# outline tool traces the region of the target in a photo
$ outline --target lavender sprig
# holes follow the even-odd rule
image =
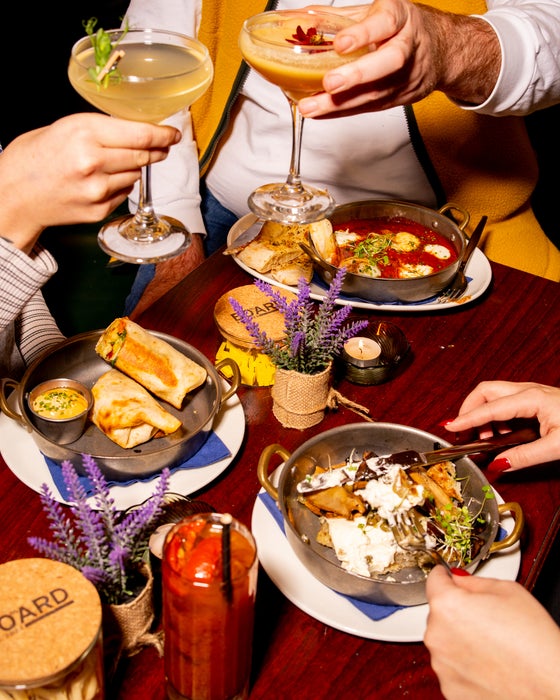
[[[336,309],[336,301],[340,293],[346,269],[340,268],[335,276],[325,297],[317,309],[311,298],[310,285],[301,277],[299,281],[297,298],[290,301],[269,283],[261,280],[255,280],[254,284],[274,302],[285,321],[285,334],[281,341],[273,341],[262,331],[257,323],[235,298],[229,299],[233,309],[255,342],[260,351],[269,356],[276,367],[311,374],[322,372],[341,350],[346,341],[368,325],[367,320],[344,323],[351,312],[351,306],[342,306]]]
[[[105,478],[91,455],[82,455],[84,468],[94,490],[93,499],[96,508],[90,506],[87,494],[73,465],[68,461],[62,462],[62,476],[69,495],[70,510],[66,510],[55,500],[46,483],[41,486],[41,500],[48,519],[53,541],[35,537],[27,538],[30,544],[47,557],[70,565],[80,570],[96,587],[103,601],[111,604],[123,602],[131,595],[136,576],[147,551],[149,537],[155,526],[162,509],[169,482],[169,469],[164,469],[153,495],[139,507],[128,512],[124,517],[116,508]]]

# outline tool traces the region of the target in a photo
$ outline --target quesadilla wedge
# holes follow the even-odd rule
[[[121,317],[114,320],[102,334],[96,345],[96,352],[113,367],[131,377],[156,396],[166,401],[176,408],[181,409],[183,401],[187,393],[202,385],[208,375],[205,368],[184,355],[165,341],[146,330],[126,317]]]
[[[92,388],[94,402],[91,414],[91,420],[107,437],[121,447],[128,448],[144,443],[153,438],[171,434],[182,426],[182,421],[161,407],[151,394],[138,383],[117,370],[112,369],[101,376]]]

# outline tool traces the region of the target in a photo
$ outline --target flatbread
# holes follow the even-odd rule
[[[92,387],[94,402],[91,414],[91,420],[107,437],[121,447],[128,448],[144,443],[153,438],[171,434],[182,426],[182,422],[162,407],[148,391],[139,384],[116,369],[112,369],[103,374]]]
[[[307,224],[284,224],[272,221],[266,221],[255,239],[239,250],[236,254],[237,259],[252,269],[262,274],[266,274],[279,282],[292,286],[296,285],[302,276],[309,283],[313,274],[313,263],[300,246],[300,242],[309,244],[310,236],[314,242],[318,241],[321,249],[328,247],[327,241],[332,242],[333,231],[331,222],[327,219]]]
[[[313,264],[310,258],[305,252],[301,252],[299,256],[295,258],[288,264],[270,272],[270,277],[282,284],[297,287],[299,280],[303,277],[306,282],[310,282],[313,276]]]
[[[206,369],[174,348],[168,343],[152,334],[126,317],[115,319],[103,333],[96,345],[96,353],[114,367],[134,379],[156,396],[166,401],[176,408],[181,409],[183,401],[187,393],[202,385],[207,377]]]

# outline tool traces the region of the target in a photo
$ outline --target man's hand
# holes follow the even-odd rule
[[[440,90],[456,101],[472,104],[480,104],[488,98],[497,80],[501,63],[501,54],[498,37],[488,23],[479,18],[453,14],[404,0],[377,0],[372,5],[347,8],[339,12],[357,19],[357,24],[340,31],[334,39],[334,47],[341,54],[368,48],[367,54],[328,72],[323,81],[325,92],[303,99],[299,103],[299,109],[306,118],[371,110],[376,111],[419,101],[435,90]],[[336,12],[338,8],[329,8],[329,12]]]

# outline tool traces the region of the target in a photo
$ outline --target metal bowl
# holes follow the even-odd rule
[[[71,444],[63,445],[49,438],[37,429],[32,420],[27,398],[30,391],[40,383],[56,377],[64,376],[80,382],[90,389],[100,376],[110,369],[110,365],[96,354],[95,347],[103,329],[81,334],[68,339],[35,360],[27,370],[19,383],[11,379],[3,379],[0,395],[0,406],[5,413],[29,431],[41,452],[57,463],[70,459],[78,472],[83,474],[82,454],[92,455],[105,477],[110,480],[126,480],[145,477],[158,472],[166,466],[171,467],[182,463],[198,451],[211,433],[214,421],[225,401],[237,391],[240,381],[239,368],[230,360],[225,360],[216,367],[192,345],[166,334],[150,331],[155,336],[165,341],[207,370],[207,379],[201,386],[188,394],[180,411],[163,401],[164,408],[181,419],[182,427],[173,434],[152,440],[130,449],[122,448],[113,442],[90,421],[80,438]],[[232,369],[233,375],[230,388],[225,392],[217,369],[226,364]],[[6,392],[11,387],[16,393],[18,413],[8,405]]]
[[[442,446],[449,446],[448,442],[428,433],[408,426],[386,423],[360,423],[346,425],[318,434],[303,444],[292,454],[279,445],[269,445],[261,454],[257,470],[260,483],[277,502],[282,512],[287,539],[295,553],[310,572],[325,585],[334,590],[357,599],[377,604],[411,606],[426,603],[425,584],[426,574],[420,568],[412,567],[395,572],[367,577],[349,572],[342,568],[333,550],[318,543],[316,537],[319,527],[319,518],[298,501],[297,484],[314,471],[317,464],[335,464],[344,462],[354,449],[359,453],[370,449],[380,455],[411,449],[426,451]],[[486,499],[484,491],[490,484],[471,459],[463,458],[455,461],[458,478],[462,480],[463,494],[471,512],[476,512],[481,508],[485,524],[482,536],[484,543],[479,553],[467,568],[470,573],[474,572],[481,562],[496,552],[506,548],[518,541],[523,525],[523,513],[518,503],[497,504],[496,499]],[[509,511],[514,515],[515,525],[511,533],[501,540],[496,541],[501,515]],[[275,454],[285,460],[281,470],[277,489],[269,478],[270,461]]]
[[[89,412],[93,404],[93,399],[90,389],[80,382],[66,378],[56,378],[42,382],[32,389],[27,396],[27,401],[30,418],[37,430],[50,440],[58,444],[70,444],[80,438],[86,427]],[[47,417],[35,411],[33,407],[37,399],[43,392],[54,390],[70,389],[80,393],[86,399],[86,406],[80,414],[68,418],[52,417]]]
[[[368,301],[386,303],[412,303],[426,300],[442,291],[450,282],[456,273],[466,246],[464,231],[470,217],[466,211],[456,205],[449,203],[436,211],[426,207],[406,202],[383,200],[365,200],[337,206],[328,218],[334,226],[351,219],[362,219],[384,217],[404,217],[435,230],[449,241],[457,252],[457,261],[433,274],[421,277],[404,279],[374,278],[348,271],[342,285],[342,293],[347,296],[358,297]],[[314,268],[324,282],[330,285],[338,270],[336,266],[325,260],[310,240],[310,245],[304,247],[314,263]],[[444,214],[452,210],[458,211],[461,217],[461,223],[457,224]]]

